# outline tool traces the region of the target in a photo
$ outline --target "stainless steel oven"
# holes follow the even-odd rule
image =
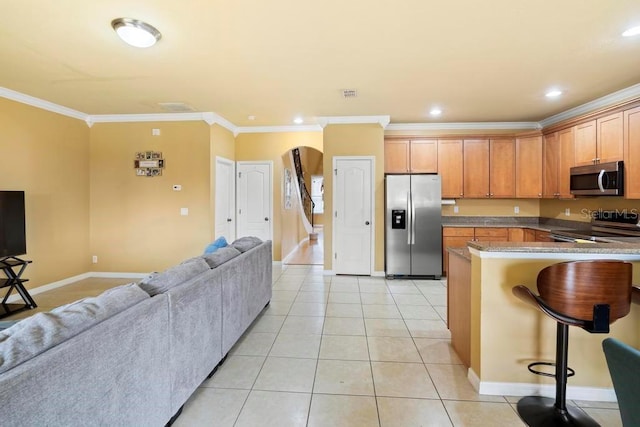
[[[590,196],[620,196],[624,195],[624,172],[623,161],[618,161],[584,166],[572,167],[570,170],[570,192],[575,195]]]

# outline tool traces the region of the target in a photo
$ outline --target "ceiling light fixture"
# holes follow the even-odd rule
[[[112,21],[111,25],[121,39],[131,46],[142,48],[146,48],[152,46],[161,39],[162,35],[156,28],[142,21],[129,18],[117,18]]]
[[[640,26],[636,26],[628,29],[622,33],[622,36],[626,37],[630,37],[635,36],[640,34]]]
[[[558,90],[552,90],[550,91],[549,91],[544,95],[548,98],[554,98],[559,97],[562,93],[562,91]]]
[[[442,114],[442,110],[439,108],[435,107],[431,109],[429,113],[432,116],[440,116]]]
[[[301,124],[305,121],[300,117],[296,117],[294,120],[294,123],[297,124]]]

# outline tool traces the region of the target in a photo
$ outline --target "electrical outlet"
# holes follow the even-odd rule
[[[92,263],[96,264],[97,262],[98,264],[98,257],[97,255],[93,255],[92,258]]]
[[[519,211],[519,206],[514,206],[514,212],[515,214],[519,214],[520,210]]]
[[[571,212],[570,214],[570,208],[566,208],[565,211],[565,216],[570,216]]]
[[[459,213],[459,208],[458,206],[454,206],[453,211],[454,209],[454,213]]]

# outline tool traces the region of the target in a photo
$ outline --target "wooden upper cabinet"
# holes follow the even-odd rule
[[[543,196],[546,198],[569,198],[573,197],[570,192],[570,168],[574,166],[575,159],[574,138],[574,127],[544,136],[544,165]]]
[[[489,186],[490,197],[495,198],[511,198],[515,197],[515,143],[514,139],[491,139],[489,151],[490,157],[489,163],[490,167]]]
[[[490,161],[490,149],[489,140],[485,139],[480,139],[476,140],[463,140],[463,170],[463,192],[465,198],[488,198],[490,195],[489,189]]]
[[[438,140],[438,174],[441,175],[442,183],[442,198],[458,198],[463,197],[463,140]]]
[[[437,164],[438,160],[437,147],[437,140],[429,140],[391,139],[385,141],[385,173],[437,173]]]
[[[625,197],[629,199],[640,199],[640,106],[624,112],[624,159]]]
[[[386,140],[384,146],[384,152],[385,172],[390,173],[408,173],[410,170],[410,140]]]
[[[437,140],[411,140],[410,145],[410,171],[414,173],[438,173],[438,145]]]
[[[575,158],[575,165],[577,166],[594,164],[597,160],[597,141],[596,120],[591,121],[574,126]]]
[[[560,149],[557,136],[557,132],[543,136],[543,154],[544,158],[543,165],[543,198],[555,198],[559,196],[558,187],[558,177],[560,154]]]
[[[570,192],[570,170],[575,164],[575,137],[573,128],[570,128],[557,132],[557,136],[559,149],[559,157],[557,173],[558,173],[558,197],[563,198],[572,198],[573,196]]]
[[[597,162],[601,163],[622,160],[624,151],[623,134],[623,113],[619,112],[608,116],[597,119]]]
[[[542,160],[543,156],[542,141],[542,136],[531,136],[527,137],[520,137],[516,139],[516,198],[538,198],[542,197],[543,178],[542,175]]]

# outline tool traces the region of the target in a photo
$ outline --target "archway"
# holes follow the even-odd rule
[[[324,260],[322,227],[324,220],[324,212],[320,209],[323,205],[323,153],[315,148],[304,146],[299,146],[287,151],[282,155],[283,175],[281,214],[282,221],[281,238],[282,259],[284,264],[322,265]]]

